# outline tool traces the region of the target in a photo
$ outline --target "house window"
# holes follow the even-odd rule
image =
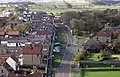
[[[39,57],[39,54],[37,54],[37,57]]]
[[[1,70],[1,73],[3,73],[3,70]]]

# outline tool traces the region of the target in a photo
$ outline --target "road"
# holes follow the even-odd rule
[[[57,72],[56,75],[56,77],[71,77],[71,69],[72,61],[75,51],[77,51],[80,47],[80,46],[76,44],[75,40],[70,32],[66,32],[67,34],[67,36],[68,44],[72,44],[72,45],[68,47],[67,43],[66,45],[66,49],[63,49],[61,52],[64,54],[63,59],[61,63],[60,68]]]

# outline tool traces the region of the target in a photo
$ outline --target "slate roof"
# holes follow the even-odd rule
[[[98,41],[92,38],[88,40],[85,44],[85,48],[88,49],[102,49],[102,44]]]

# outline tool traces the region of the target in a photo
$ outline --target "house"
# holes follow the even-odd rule
[[[49,54],[49,49],[50,45],[46,44],[43,44],[43,50],[42,51],[43,55],[44,55],[48,56]]]
[[[20,24],[20,21],[14,20],[16,21],[9,21],[8,24],[12,26],[16,26],[16,25]]]
[[[0,28],[0,36],[4,36],[5,35],[4,28]]]
[[[12,70],[13,71],[17,70],[17,65],[18,61],[16,57],[12,56],[8,57],[4,56],[1,56],[0,59],[0,77],[8,77],[9,76],[9,72],[10,74]]]
[[[5,62],[9,65],[9,67],[13,68],[11,69],[15,71],[18,70],[18,61],[17,56],[16,58],[13,54],[12,56],[8,57]]]
[[[10,73],[9,72],[8,77],[43,77],[43,74],[39,72],[35,72],[32,74],[20,74]]]
[[[22,48],[20,47],[8,47],[4,45],[5,46],[0,46],[0,55],[8,56],[12,55],[19,56],[22,52]]]
[[[22,58],[23,58],[23,62],[20,63],[24,66],[26,65],[31,66],[40,66],[42,61],[41,60],[42,53],[43,45],[42,44],[39,46],[32,46],[32,45],[27,47],[23,47]]]
[[[8,77],[9,72],[7,71],[9,70],[5,70],[7,69],[3,66],[0,66],[0,77]]]
[[[116,35],[115,31],[111,29],[106,29],[108,30],[100,30],[100,31],[96,33],[96,37],[93,38],[97,38],[95,39],[103,43],[107,42],[111,42],[113,37]]]
[[[43,36],[47,36],[45,37],[50,39],[53,33],[51,33],[53,32],[48,30],[45,30],[41,31],[37,31],[36,35]]]
[[[0,36],[4,36],[5,34],[5,32],[4,31],[0,31]]]
[[[90,39],[84,44],[84,48],[90,52],[99,52],[102,48],[103,50],[103,47],[101,43],[100,42],[100,41],[95,40],[97,39],[92,38]]]
[[[4,56],[0,56],[0,77],[8,77],[8,73],[9,73],[7,69],[4,67],[4,63],[5,61],[8,57]]]
[[[19,36],[20,32],[19,34],[19,31],[8,31],[6,34],[9,36]]]
[[[40,71],[36,69],[36,70],[29,70],[29,71],[25,71],[22,68],[19,68],[18,63],[19,63],[18,60],[15,56],[11,56],[11,57],[5,57],[5,58],[2,56],[2,57],[0,57],[0,77],[43,77],[43,74]],[[4,60],[3,60],[4,59]],[[19,69],[18,68],[19,68]],[[22,69],[22,70],[21,70]],[[26,73],[25,73],[26,72]]]

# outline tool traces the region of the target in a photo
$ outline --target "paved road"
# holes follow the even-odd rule
[[[56,77],[71,77],[71,70],[72,60],[75,52],[83,46],[81,46],[85,41],[86,40],[81,41],[81,44],[77,45],[79,44],[76,44],[75,40],[76,40],[72,35],[70,32],[66,32],[67,34],[68,45],[69,44],[70,44],[69,48],[66,44],[66,49],[62,50],[62,52],[64,55],[63,59],[61,63],[60,68],[57,72]]]
[[[71,72],[71,63],[73,55],[73,53],[72,55],[68,49],[64,49],[66,50],[63,50],[64,54],[63,61],[61,63],[60,68],[57,73],[56,76],[57,77],[71,77],[70,70]]]
[[[74,54],[72,51],[77,51],[78,47],[74,46],[70,46],[69,48],[66,44],[66,49],[62,50],[63,55],[64,53],[63,59],[61,63],[60,68],[57,72],[56,77],[71,77],[71,67],[72,61]],[[74,40],[73,37],[70,32],[67,32],[68,44],[73,44]]]

